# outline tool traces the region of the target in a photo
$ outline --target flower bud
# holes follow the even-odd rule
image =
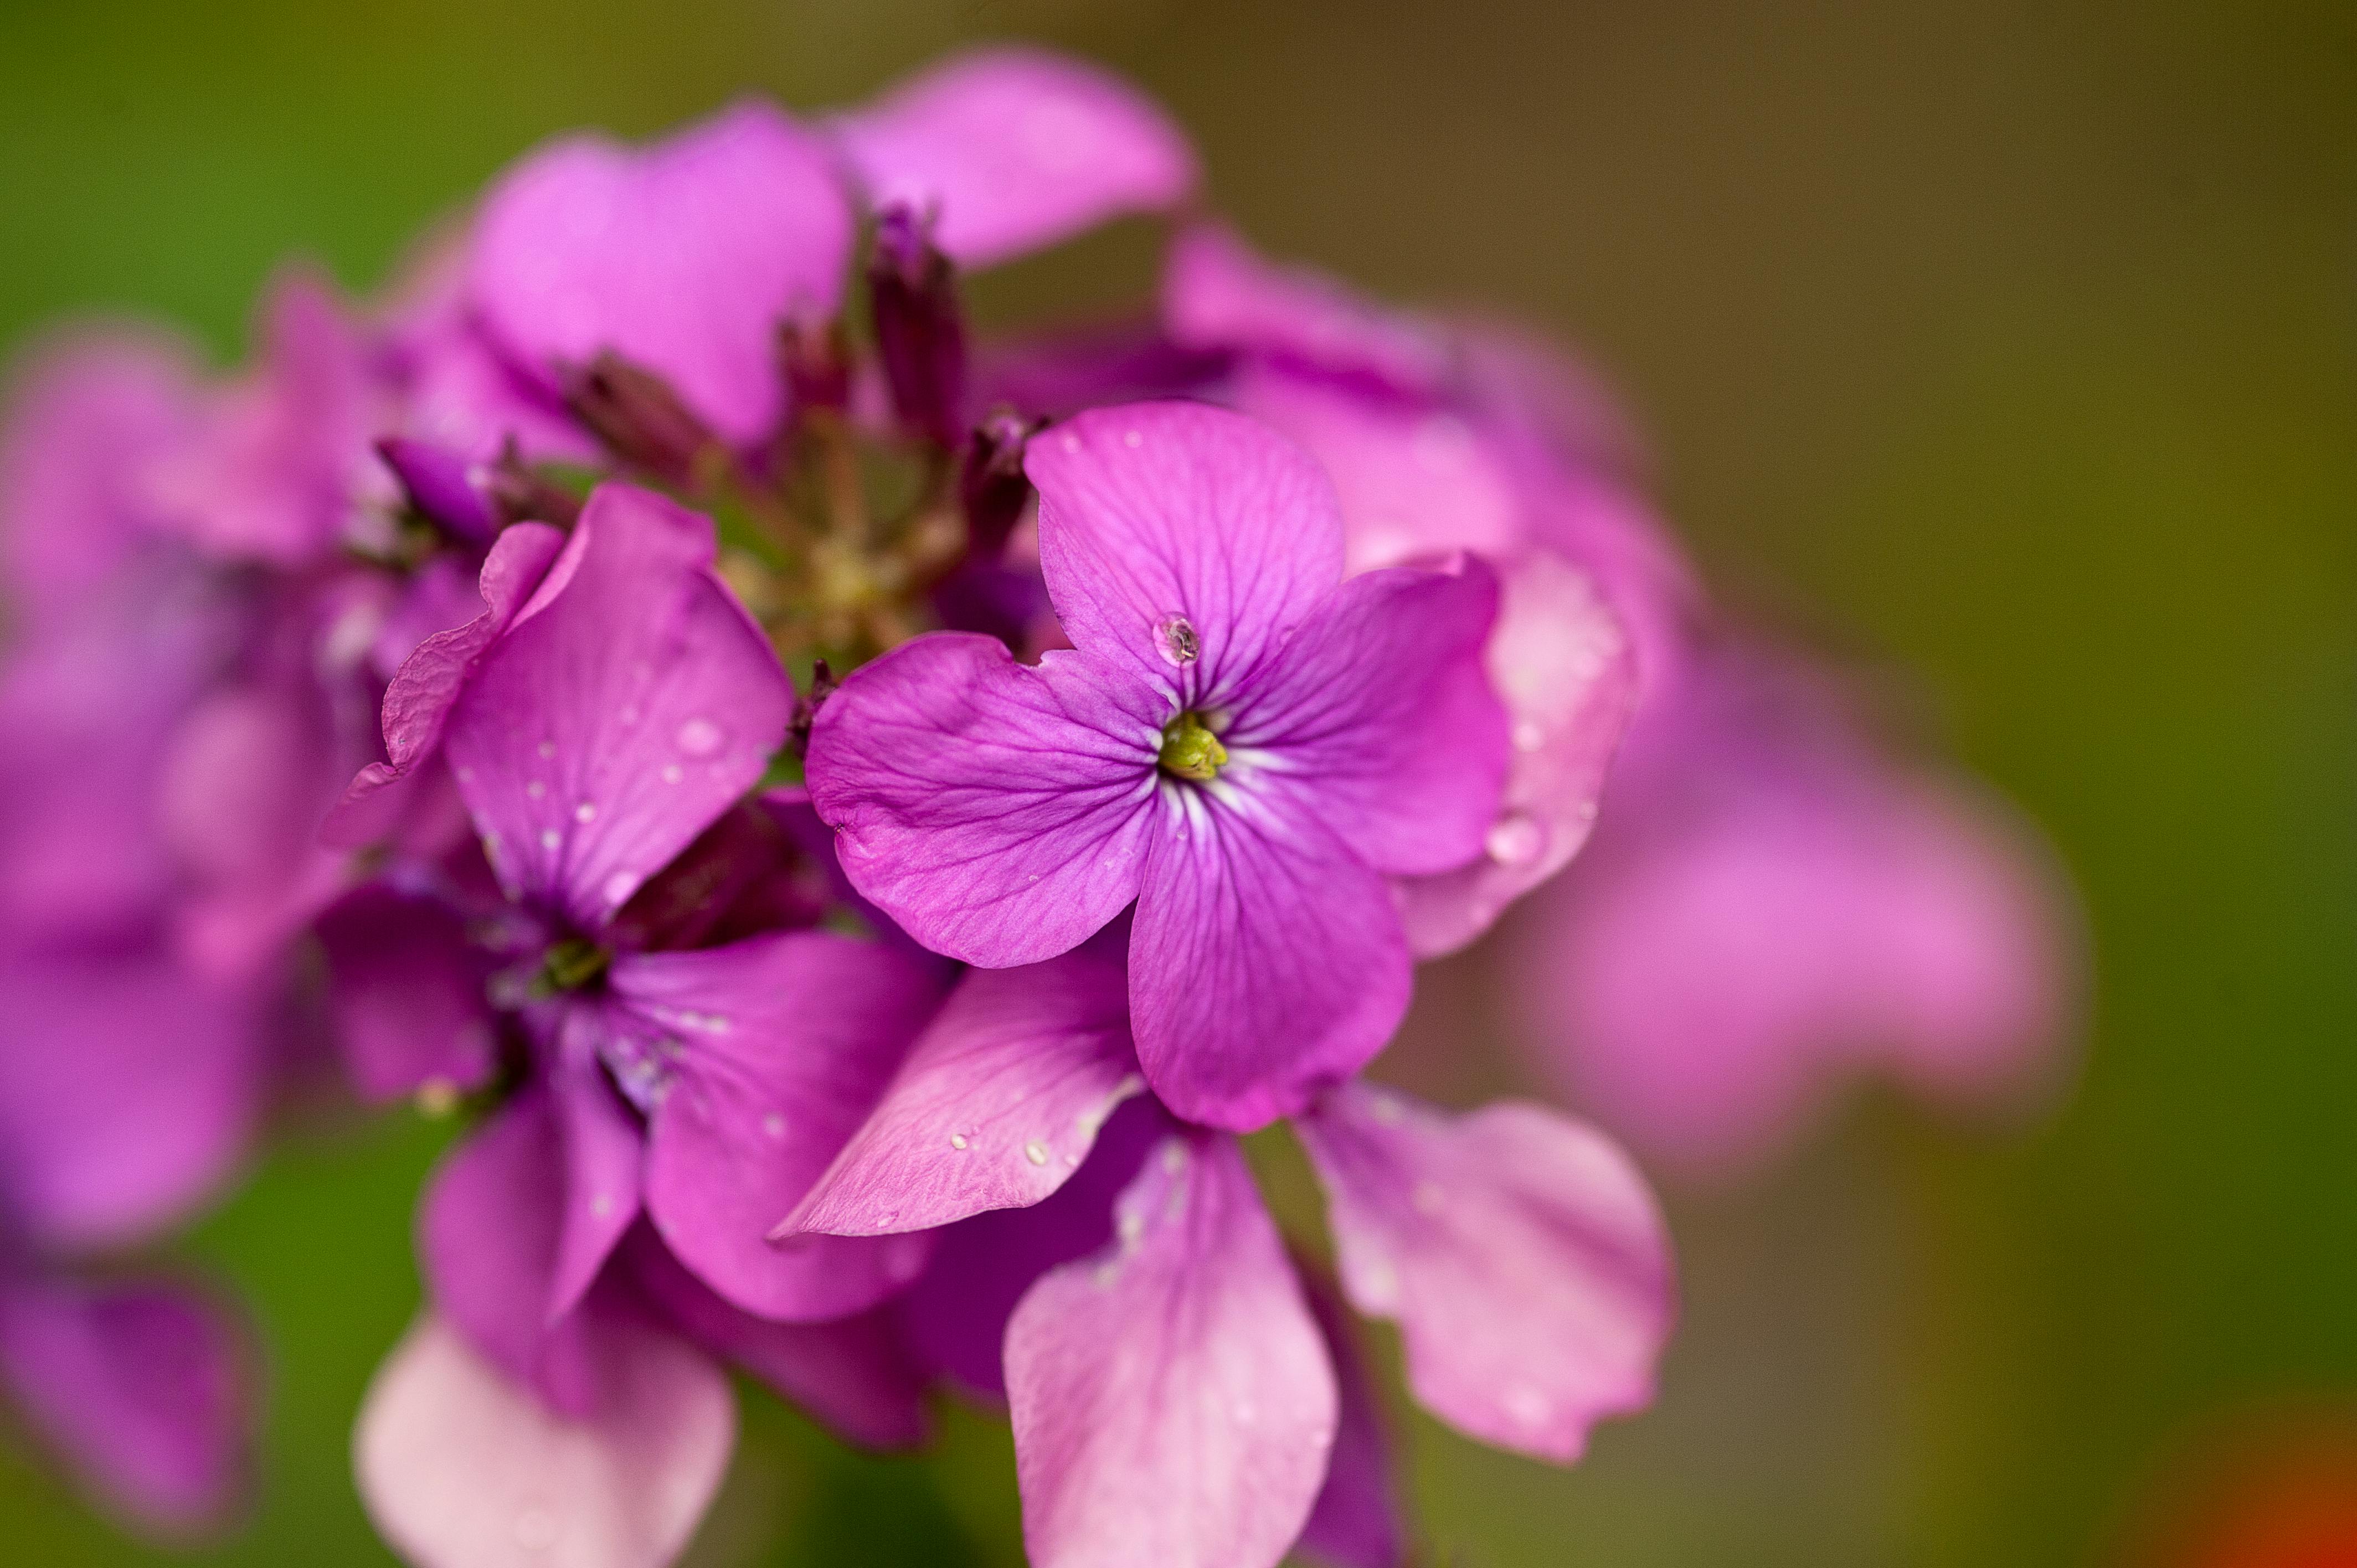
[[[932,218],[905,204],[892,204],[878,214],[869,267],[869,281],[877,344],[897,415],[904,427],[943,446],[953,446],[961,422],[966,369],[965,327],[952,262],[932,242]]]
[[[501,527],[527,520],[569,527],[583,508],[582,497],[534,470],[522,460],[513,438],[509,438],[498,458],[483,470],[479,480]]]
[[[821,409],[841,413],[850,402],[851,356],[840,321],[789,317],[779,326],[779,363],[789,392],[790,404],[796,416]]]
[[[970,555],[976,560],[996,560],[1033,491],[1023,467],[1026,444],[1039,424],[1002,408],[977,425],[968,438],[959,477],[960,499],[966,521]]]
[[[572,369],[565,377],[564,392],[568,409],[618,457],[628,464],[667,479],[683,482],[692,476],[696,457],[717,440],[659,374],[604,350],[587,367]]]
[[[460,455],[438,445],[405,437],[385,437],[375,443],[375,450],[397,480],[411,509],[455,537],[474,543],[486,542],[500,525],[490,499],[477,487],[470,467]]]

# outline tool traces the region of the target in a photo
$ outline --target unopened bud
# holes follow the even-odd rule
[[[798,415],[812,410],[845,411],[850,400],[851,356],[840,320],[814,321],[790,317],[780,325],[778,356],[792,409]]]
[[[826,660],[823,658],[815,660],[808,695],[799,698],[790,723],[786,744],[789,750],[797,757],[806,755],[812,728],[819,709],[839,686]]]
[[[384,437],[374,444],[377,452],[399,483],[411,509],[454,536],[473,543],[487,542],[500,523],[490,499],[478,489],[468,463],[459,454],[434,444],[405,437]]]
[[[1002,408],[982,422],[969,436],[959,476],[960,499],[966,521],[970,556],[982,560],[997,560],[1033,489],[1023,468],[1027,442],[1039,425]]]
[[[966,370],[965,328],[952,263],[932,242],[931,218],[902,202],[886,207],[878,216],[869,265],[869,282],[878,349],[898,417],[905,428],[945,446],[953,445],[961,424]]]
[[[690,478],[698,456],[716,443],[716,438],[660,374],[605,350],[586,367],[573,369],[563,377],[566,406],[616,456],[627,464],[676,482]]]
[[[577,518],[584,503],[580,495],[535,471],[524,462],[513,439],[510,437],[498,458],[482,472],[481,483],[501,527],[523,521],[538,521],[568,528]]]

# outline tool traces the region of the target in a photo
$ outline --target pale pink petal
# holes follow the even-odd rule
[[[726,1378],[711,1359],[671,1334],[626,1319],[600,1323],[596,1343],[598,1397],[591,1412],[575,1419],[553,1412],[484,1359],[447,1325],[429,1315],[416,1322],[380,1369],[368,1392],[354,1436],[355,1478],[371,1520],[389,1544],[416,1568],[663,1568],[685,1548],[718,1487],[735,1441],[736,1405]]]
[[[1638,668],[1632,646],[1585,574],[1552,553],[1535,551],[1512,563],[1502,573],[1503,600],[1486,653],[1490,682],[1508,707],[1512,753],[1501,808],[1473,864],[1435,875],[1400,879],[1396,885],[1411,946],[1421,958],[1453,951],[1482,934],[1512,901],[1556,874],[1584,844],[1595,821],[1608,770],[1638,698]]]
[[[1189,195],[1197,180],[1197,165],[1182,132],[1153,103],[1119,79],[1078,60],[1030,48],[993,48],[953,57],[892,90],[873,105],[836,120],[832,127],[875,206],[899,201],[938,213],[935,241],[961,265],[977,269],[1057,242],[1114,217],[1169,208]]]
[[[1454,1118],[1387,1091],[1354,1083],[1296,1122],[1328,1197],[1344,1288],[1359,1310],[1401,1325],[1411,1389],[1430,1412],[1480,1440],[1565,1464],[1577,1459],[1597,1420],[1641,1408],[1653,1398],[1655,1369],[1674,1314],[1668,1239],[1651,1195],[1627,1157],[1595,1132],[1535,1105],[1508,1102]]]
[[[1037,1568],[1275,1568],[1302,1530],[1324,1477],[1338,1420],[1335,1377],[1285,1251],[1232,1141],[1194,1134],[1167,1139],[1122,1198],[1111,1248],[1049,1272],[1025,1295],[1007,1327],[1006,1369],[1028,1548]]]

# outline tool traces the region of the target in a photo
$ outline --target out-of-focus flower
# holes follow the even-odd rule
[[[1861,739],[1824,682],[1758,649],[1717,647],[1691,658],[1681,682],[1641,713],[1616,771],[1596,843],[1534,911],[1517,949],[1526,1019],[1551,1065],[1580,1101],[1647,1151],[1695,1175],[1727,1174],[1757,1162],[1792,1135],[1834,1081],[1878,1069],[1938,1101],[1984,1109],[2018,1101],[2053,1076],[2070,1014],[2075,940],[2063,884],[2018,822],[1962,782],[1886,760]]]
[[[813,805],[838,830],[838,852],[854,884],[926,946],[987,968],[1023,965],[1069,950],[1135,902],[1131,962],[1142,1064],[1160,1097],[1194,1121],[1245,1130],[1297,1109],[1374,1055],[1405,1010],[1411,959],[1384,877],[1440,872],[1481,854],[1506,765],[1505,720],[1480,661],[1496,600],[1487,572],[1390,569],[1341,582],[1342,531],[1329,482],[1308,456],[1248,419],[1175,403],[1093,411],[1034,439],[1026,467],[1041,493],[1040,541],[1049,589],[1075,647],[1020,666],[994,638],[943,632],[906,645],[848,678],[813,728],[809,763]]]
[[[947,1225],[940,1253],[911,1304],[936,1316],[965,1310],[963,1345],[1002,1348],[1032,1560],[1047,1568],[1145,1562],[1216,1568],[1265,1568],[1285,1555],[1318,1512],[1314,1546],[1342,1562],[1382,1562],[1396,1545],[1381,1453],[1348,1344],[1318,1322],[1231,1136],[1178,1120],[1143,1091],[1117,929],[1031,968],[973,972],[923,1036],[872,1116],[782,1229],[860,1236]],[[1596,1133],[1539,1107],[1507,1103],[1458,1117],[1353,1081],[1318,1094],[1293,1122],[1326,1190],[1345,1293],[1359,1310],[1402,1326],[1412,1389],[1429,1410],[1476,1437],[1564,1464],[1577,1458],[1595,1421],[1644,1405],[1673,1311],[1667,1242],[1644,1185],[1622,1155]],[[964,1350],[962,1380],[983,1383],[990,1369]],[[989,1237],[979,1250],[960,1245],[969,1226]]]

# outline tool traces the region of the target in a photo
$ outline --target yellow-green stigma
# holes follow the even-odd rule
[[[1228,760],[1228,751],[1198,714],[1190,710],[1180,714],[1166,724],[1157,760],[1163,771],[1175,777],[1203,782],[1212,780]]]
[[[598,945],[578,937],[567,937],[551,945],[544,956],[541,979],[545,989],[554,992],[577,991],[601,977],[611,964],[612,954]]]

